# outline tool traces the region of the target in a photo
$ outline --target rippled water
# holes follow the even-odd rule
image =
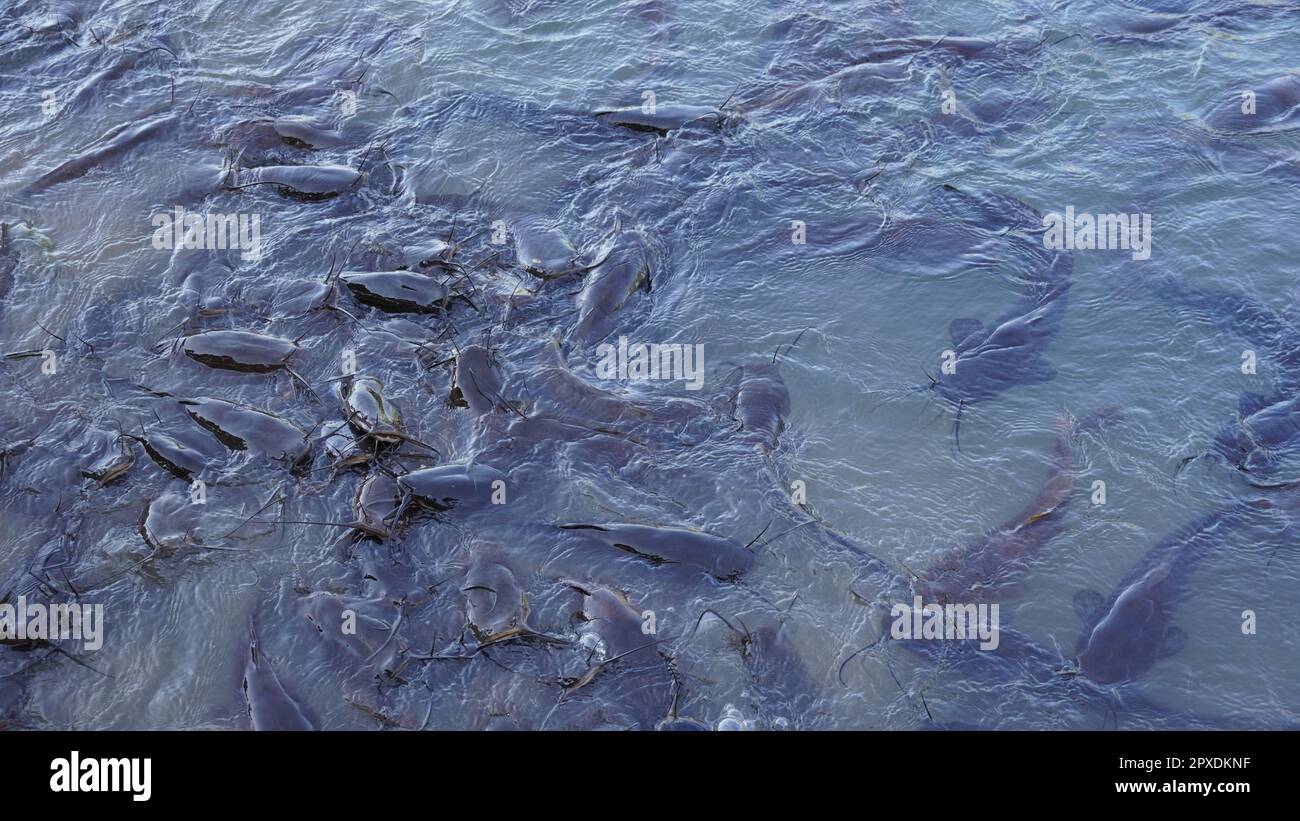
[[[158,3],[9,3],[0,15],[0,159],[6,244],[0,263],[0,447],[0,600],[103,603],[104,647],[87,652],[74,642],[0,647],[0,717],[7,725],[62,728],[250,727],[248,698],[280,720],[291,702],[315,728],[614,728],[652,725],[671,713],[710,725],[805,728],[1294,726],[1300,706],[1293,490],[1252,488],[1300,473],[1284,447],[1255,473],[1188,456],[1207,450],[1250,392],[1281,401],[1292,395],[1300,137],[1294,110],[1259,128],[1229,115],[1241,92],[1294,72],[1295,2],[772,2]],[[380,454],[370,476],[473,461],[504,471],[508,503],[413,515],[390,539],[351,541],[340,527],[295,522],[348,522],[366,469],[332,468],[321,437],[343,423],[335,392],[348,357],[381,382],[414,441]],[[1212,529],[1170,611],[1186,641],[1117,683],[1075,674],[1077,590],[1110,595],[1150,550],[1236,502],[1250,503]],[[520,269],[515,244],[542,227],[561,230],[586,262],[643,248],[650,279],[611,318],[611,339],[704,345],[703,389],[677,381],[598,381],[597,352],[574,341],[582,276],[542,281]],[[948,550],[1012,521],[1039,535],[1044,513],[1053,525],[1023,564],[996,565],[1003,651],[877,642],[883,613]],[[1040,356],[983,377],[991,396],[933,389],[954,318],[996,324],[1051,291]],[[433,266],[462,296],[437,314],[388,314],[339,289],[336,311],[291,301],[334,271],[394,271],[428,258],[420,250],[449,237],[461,243],[450,266]],[[686,563],[657,563],[557,525],[596,522],[696,528],[754,548],[752,568],[722,581]],[[175,398],[234,400],[284,417],[309,433],[311,464],[295,473],[254,452],[232,451],[193,422]],[[1151,259],[1110,251],[1045,252],[1036,220],[1066,210],[1152,214]],[[217,371],[184,354],[175,340],[208,329],[245,329],[297,341],[290,374]],[[259,217],[261,252],[155,249],[153,216],[174,209]],[[270,186],[230,187],[259,165],[349,165],[365,175],[337,197],[304,202]],[[503,383],[487,412],[448,403],[456,352],[477,342],[493,348]],[[659,134],[617,127],[591,112],[648,102],[721,108],[726,112]],[[736,390],[750,374],[783,380],[790,402],[775,448],[745,420]],[[206,503],[189,505],[190,485],[160,468],[139,442],[165,433],[199,451]],[[643,644],[611,629],[579,591],[615,590],[656,627]],[[467,628],[467,607],[486,593],[538,636],[488,642]],[[572,374],[628,403],[611,419],[580,402],[552,359],[557,336]],[[273,118],[306,118],[331,134],[315,150],[277,138]],[[1068,506],[1032,508],[1049,475],[1067,463]],[[103,484],[82,473],[115,453],[135,456],[125,473]],[[1056,451],[1062,419],[1104,413],[1107,424],[1082,426]],[[142,139],[111,154],[94,152],[143,126]],[[355,637],[339,629],[345,609],[359,618]],[[514,606],[500,567],[527,599]],[[258,696],[268,666],[280,684]],[[74,175],[62,163],[94,157]]]

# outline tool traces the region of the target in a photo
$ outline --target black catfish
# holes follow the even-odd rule
[[[811,674],[799,650],[791,638],[786,624],[760,627],[749,634],[745,643],[745,665],[760,703],[760,713],[771,730],[787,725],[792,729],[804,729],[821,690]]]
[[[514,224],[513,229],[515,233],[517,262],[522,269],[533,276],[543,280],[554,280],[582,273],[602,263],[608,256],[612,247],[612,237],[618,234],[618,226],[605,241],[590,249],[576,247],[562,230],[546,223],[533,220],[527,220]]]
[[[1065,311],[1073,264],[1069,255],[1044,249],[1041,239],[1043,224],[1037,212],[1015,199],[999,195],[970,196],[950,186],[943,186],[939,202],[973,228],[998,240],[1006,250],[1007,258],[1024,268],[1016,274],[1029,279],[1024,297],[989,326],[974,318],[956,318],[948,325],[952,355],[927,387],[960,410],[966,405],[991,399],[1014,387],[1050,381],[1056,373],[1043,354],[1057,334]]]
[[[450,402],[453,407],[469,408],[477,416],[508,406],[502,395],[503,379],[500,368],[491,351],[481,345],[469,345],[459,350],[454,361]]]
[[[689,105],[656,105],[650,106],[604,109],[599,109],[593,113],[602,122],[632,130],[666,136],[672,131],[691,126],[717,129],[727,121],[727,115],[718,109],[707,106]]]
[[[750,440],[764,451],[770,451],[775,449],[785,428],[785,420],[791,409],[789,391],[777,365],[776,361],[740,366],[738,383],[731,396],[731,412],[741,435]]]
[[[606,259],[586,274],[583,288],[577,299],[579,318],[569,338],[585,346],[595,345],[608,336],[613,329],[616,314],[624,308],[638,290],[649,291],[651,274],[648,257],[643,242],[633,232],[621,232],[616,240],[614,248]]]
[[[1248,475],[1253,483],[1262,484],[1261,480],[1274,472],[1287,452],[1295,449],[1300,443],[1300,395],[1272,401],[1258,394],[1247,392],[1240,398],[1238,418],[1224,426],[1216,438],[1209,454],[1222,458],[1232,467]]]
[[[311,201],[328,199],[357,188],[363,180],[363,175],[352,167],[335,165],[276,165],[234,170],[228,187],[237,190],[266,185],[271,186],[286,196],[300,200]]]
[[[390,313],[440,313],[446,310],[451,294],[445,286],[429,276],[401,270],[388,272],[344,272],[338,277],[358,302]]]
[[[168,472],[187,482],[206,469],[210,467],[210,458],[200,451],[167,434],[155,431],[151,433],[142,431],[142,435],[122,434],[126,437],[140,444],[152,461]]]
[[[503,488],[506,475],[495,468],[481,463],[467,464],[448,464],[414,471],[398,476],[398,485],[402,492],[419,504],[440,511],[454,508],[461,510],[478,508],[490,504],[494,495]]]
[[[177,122],[177,115],[165,115],[142,121],[131,121],[110,131],[83,153],[64,162],[52,170],[42,175],[23,189],[23,193],[39,193],[62,183],[74,180],[124,154],[142,143],[168,132]]]
[[[1223,330],[1240,337],[1258,350],[1260,360],[1271,366],[1274,372],[1274,402],[1300,390],[1300,325],[1296,321],[1296,294],[1292,295],[1292,313],[1288,316],[1251,297],[1225,290],[1190,285],[1183,276],[1163,275],[1143,279],[1152,294],[1174,306],[1181,318],[1212,322]]]
[[[276,370],[288,369],[288,359],[299,349],[293,341],[249,331],[237,330],[211,330],[185,337],[181,341],[182,350],[190,357],[203,364],[216,368],[255,373],[269,373]]]
[[[309,455],[307,433],[289,421],[266,411],[240,404],[213,398],[199,397],[192,399],[179,399],[179,403],[197,424],[211,432],[223,445],[232,450],[251,450],[283,463],[292,469],[298,469]]]
[[[256,634],[250,629],[251,638],[244,672],[243,689],[248,707],[252,729],[266,731],[310,731],[316,729],[293,698],[287,693],[270,664],[261,654]]]
[[[706,532],[676,527],[662,527],[622,523],[590,524],[560,524],[561,529],[579,532],[586,536],[632,554],[653,564],[678,563],[699,567],[719,580],[734,580],[750,569],[754,561],[754,554],[740,542]]]
[[[613,709],[601,711],[620,713],[635,729],[652,730],[670,713],[676,690],[676,678],[669,660],[660,652],[662,641],[645,630],[642,612],[633,606],[624,594],[600,587],[571,584],[583,597],[582,619],[584,640],[578,646],[589,648],[585,674],[566,686],[562,700],[572,700],[575,695],[590,690],[594,697],[611,704]]]
[[[707,416],[707,409],[699,402],[681,397],[669,398],[654,404],[640,403],[622,394],[596,387],[568,366],[561,352],[559,341],[553,340],[544,344],[545,364],[535,368],[525,375],[529,392],[537,397],[537,403],[549,405],[559,414],[575,422],[581,422],[594,429],[598,426],[621,429],[634,426],[657,431],[670,426],[676,430]]]
[[[1236,504],[1219,510],[1159,541],[1122,580],[1108,599],[1095,591],[1080,591],[1074,598],[1075,610],[1085,625],[1075,654],[1081,674],[1100,683],[1120,683],[1139,678],[1161,658],[1177,653],[1187,641],[1187,635],[1172,623],[1192,570],[1221,543],[1226,530],[1242,525],[1269,504],[1256,500]]]
[[[1204,117],[1205,126],[1215,131],[1233,135],[1256,135],[1269,132],[1292,131],[1300,128],[1300,74],[1291,73],[1262,82],[1233,89],[1216,102]],[[1248,104],[1242,91],[1250,91],[1253,95],[1253,110]]]
[[[999,601],[1019,586],[1019,577],[1026,565],[1046,544],[1063,530],[1063,519],[1074,492],[1075,472],[1071,446],[1076,423],[1069,417],[1062,417],[1056,423],[1057,433],[1050,471],[1036,494],[1022,510],[1006,522],[975,540],[958,545],[942,554],[920,573],[913,585],[914,591],[926,601],[939,604]]]

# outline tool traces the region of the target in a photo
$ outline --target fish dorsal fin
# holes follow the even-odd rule
[[[951,321],[948,328],[951,341],[956,348],[971,337],[984,330],[983,324],[978,319],[970,318],[958,318]]]
[[[1075,593],[1072,599],[1074,610],[1081,622],[1087,623],[1100,612],[1104,604],[1104,598],[1100,592],[1086,588]]]
[[[1161,646],[1159,652],[1161,658],[1173,655],[1181,651],[1187,642],[1187,633],[1176,626],[1170,626],[1166,632]]]
[[[1239,399],[1238,411],[1242,418],[1248,417],[1268,406],[1269,400],[1262,395],[1257,393],[1248,391],[1243,393]]]

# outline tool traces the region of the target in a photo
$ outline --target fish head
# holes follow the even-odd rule
[[[344,400],[345,410],[353,427],[376,441],[390,444],[402,441],[400,415],[396,407],[385,399],[382,382],[372,377],[358,377],[353,379],[347,389]]]
[[[1147,587],[1139,582],[1122,593],[1082,642],[1076,660],[1081,673],[1096,682],[1106,684],[1127,681],[1139,675],[1152,666],[1164,634],[1165,614]]]
[[[770,448],[775,446],[785,426],[785,418],[790,413],[791,403],[789,390],[780,373],[779,366],[772,362],[743,366],[740,380],[732,400],[733,407],[732,416],[741,424],[741,428],[762,439]]]
[[[1266,475],[1274,472],[1278,466],[1280,461],[1278,454],[1270,450],[1256,448],[1245,454],[1244,458],[1237,462],[1240,469],[1248,473],[1258,475]]]
[[[733,581],[737,579],[751,568],[754,561],[753,554],[743,548],[722,551],[713,559],[711,572],[714,577],[723,581]]]
[[[465,619],[472,631],[481,639],[500,633],[514,627],[526,627],[528,608],[525,592],[512,571],[506,566],[480,556],[475,561],[468,571],[460,589],[464,602]]]
[[[942,402],[952,405],[956,407],[967,400],[967,392],[964,385],[958,381],[956,374],[946,374],[941,372],[938,378],[925,385],[917,385],[915,390],[927,391]]]

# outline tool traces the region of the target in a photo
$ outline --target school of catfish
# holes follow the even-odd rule
[[[162,287],[182,297],[160,309],[161,335],[115,334],[110,307],[40,331],[65,361],[94,363],[96,394],[53,399],[50,419],[15,421],[0,442],[0,492],[44,534],[0,583],[0,601],[108,597],[130,585],[162,598],[177,578],[237,565],[252,568],[258,594],[246,611],[219,615],[242,651],[214,725],[297,731],[362,725],[386,729],[799,729],[820,727],[815,704],[829,688],[866,687],[855,666],[891,669],[892,653],[912,653],[939,672],[954,665],[992,684],[1014,680],[1061,691],[1118,728],[1151,722],[1180,727],[1233,727],[1233,718],[1170,711],[1140,690],[1144,674],[1191,639],[1174,624],[1192,573],[1229,530],[1300,510],[1280,456],[1300,445],[1296,327],[1249,300],[1152,278],[1163,300],[1209,311],[1277,366],[1271,394],[1250,393],[1201,458],[1221,463],[1240,499],[1161,539],[1109,594],[1082,590],[1073,601],[1082,626],[1075,648],[1045,648],[1007,625],[995,651],[964,641],[890,640],[890,605],[899,601],[994,602],[1030,595],[1021,578],[1067,527],[1081,498],[1075,448],[1125,423],[1123,408],[1085,405],[1062,409],[1041,487],[1010,520],[911,569],[838,531],[795,495],[785,444],[794,401],[784,376],[806,330],[735,361],[709,361],[704,390],[594,378],[599,349],[643,325],[652,308],[690,295],[671,248],[640,212],[710,199],[706,168],[745,129],[776,129],[788,113],[903,83],[912,62],[1023,75],[1050,43],[1028,35],[994,41],[939,33],[882,37],[866,31],[820,53],[821,19],[792,13],[787,47],[816,55],[743,83],[729,99],[573,110],[540,107],[488,93],[450,87],[419,103],[425,121],[525,122],[536,138],[620,146],[620,158],[597,173],[623,179],[592,197],[585,226],[435,184],[429,167],[402,159],[422,134],[400,117],[384,130],[361,129],[334,111],[339,91],[374,95],[366,60],[407,37],[401,30],[375,31],[355,62],[314,77],[219,92],[242,103],[228,111],[210,93],[177,98],[100,137],[52,169],[24,168],[7,207],[0,261],[0,307],[35,280],[41,208],[157,140],[197,140],[212,162],[182,169],[157,207],[198,209],[213,197],[265,214],[289,207],[305,216],[298,279],[227,287],[239,255],[172,251]],[[895,391],[885,401],[924,395],[937,400],[960,452],[963,419],[1019,389],[1055,379],[1052,347],[1069,306],[1075,260],[1043,246],[1043,211],[1003,191],[983,191],[954,180],[929,186],[908,219],[859,223],[834,240],[882,261],[941,256],[1000,269],[1017,285],[1012,302],[993,314],[953,317],[935,350],[952,349],[956,367]],[[829,672],[810,670],[785,621],[793,603],[762,587],[762,566],[797,546],[838,558],[871,584],[869,629],[850,639]],[[112,688],[122,672],[55,640],[3,640],[0,720],[15,727],[44,725],[25,707],[27,682],[48,665],[72,665],[96,687]],[[1264,162],[1244,140],[1252,129],[1296,129],[1300,78],[1288,73],[1259,86],[1261,118],[1241,123],[1231,100],[1204,117],[1214,150],[1248,168]],[[151,63],[186,70],[171,43],[139,34],[82,84],[64,110],[93,105],[94,92]],[[49,51],[98,36],[77,10],[54,6],[5,37],[16,48]],[[741,672],[745,701],[738,710],[680,659],[707,629]],[[682,470],[683,454],[708,451],[746,477],[739,518],[712,519],[708,501],[720,483],[705,464]],[[1015,129],[1024,100],[992,99],[956,125],[939,119],[916,129]],[[984,727],[981,714],[938,720],[910,689],[893,679],[918,728]],[[47,345],[6,352],[3,369],[19,385]],[[95,534],[133,530],[136,549],[115,555],[95,549]],[[267,554],[300,558],[294,574],[263,574],[256,569]],[[1149,19],[1135,13],[1105,35],[1151,34]],[[346,704],[347,723],[319,704]]]

